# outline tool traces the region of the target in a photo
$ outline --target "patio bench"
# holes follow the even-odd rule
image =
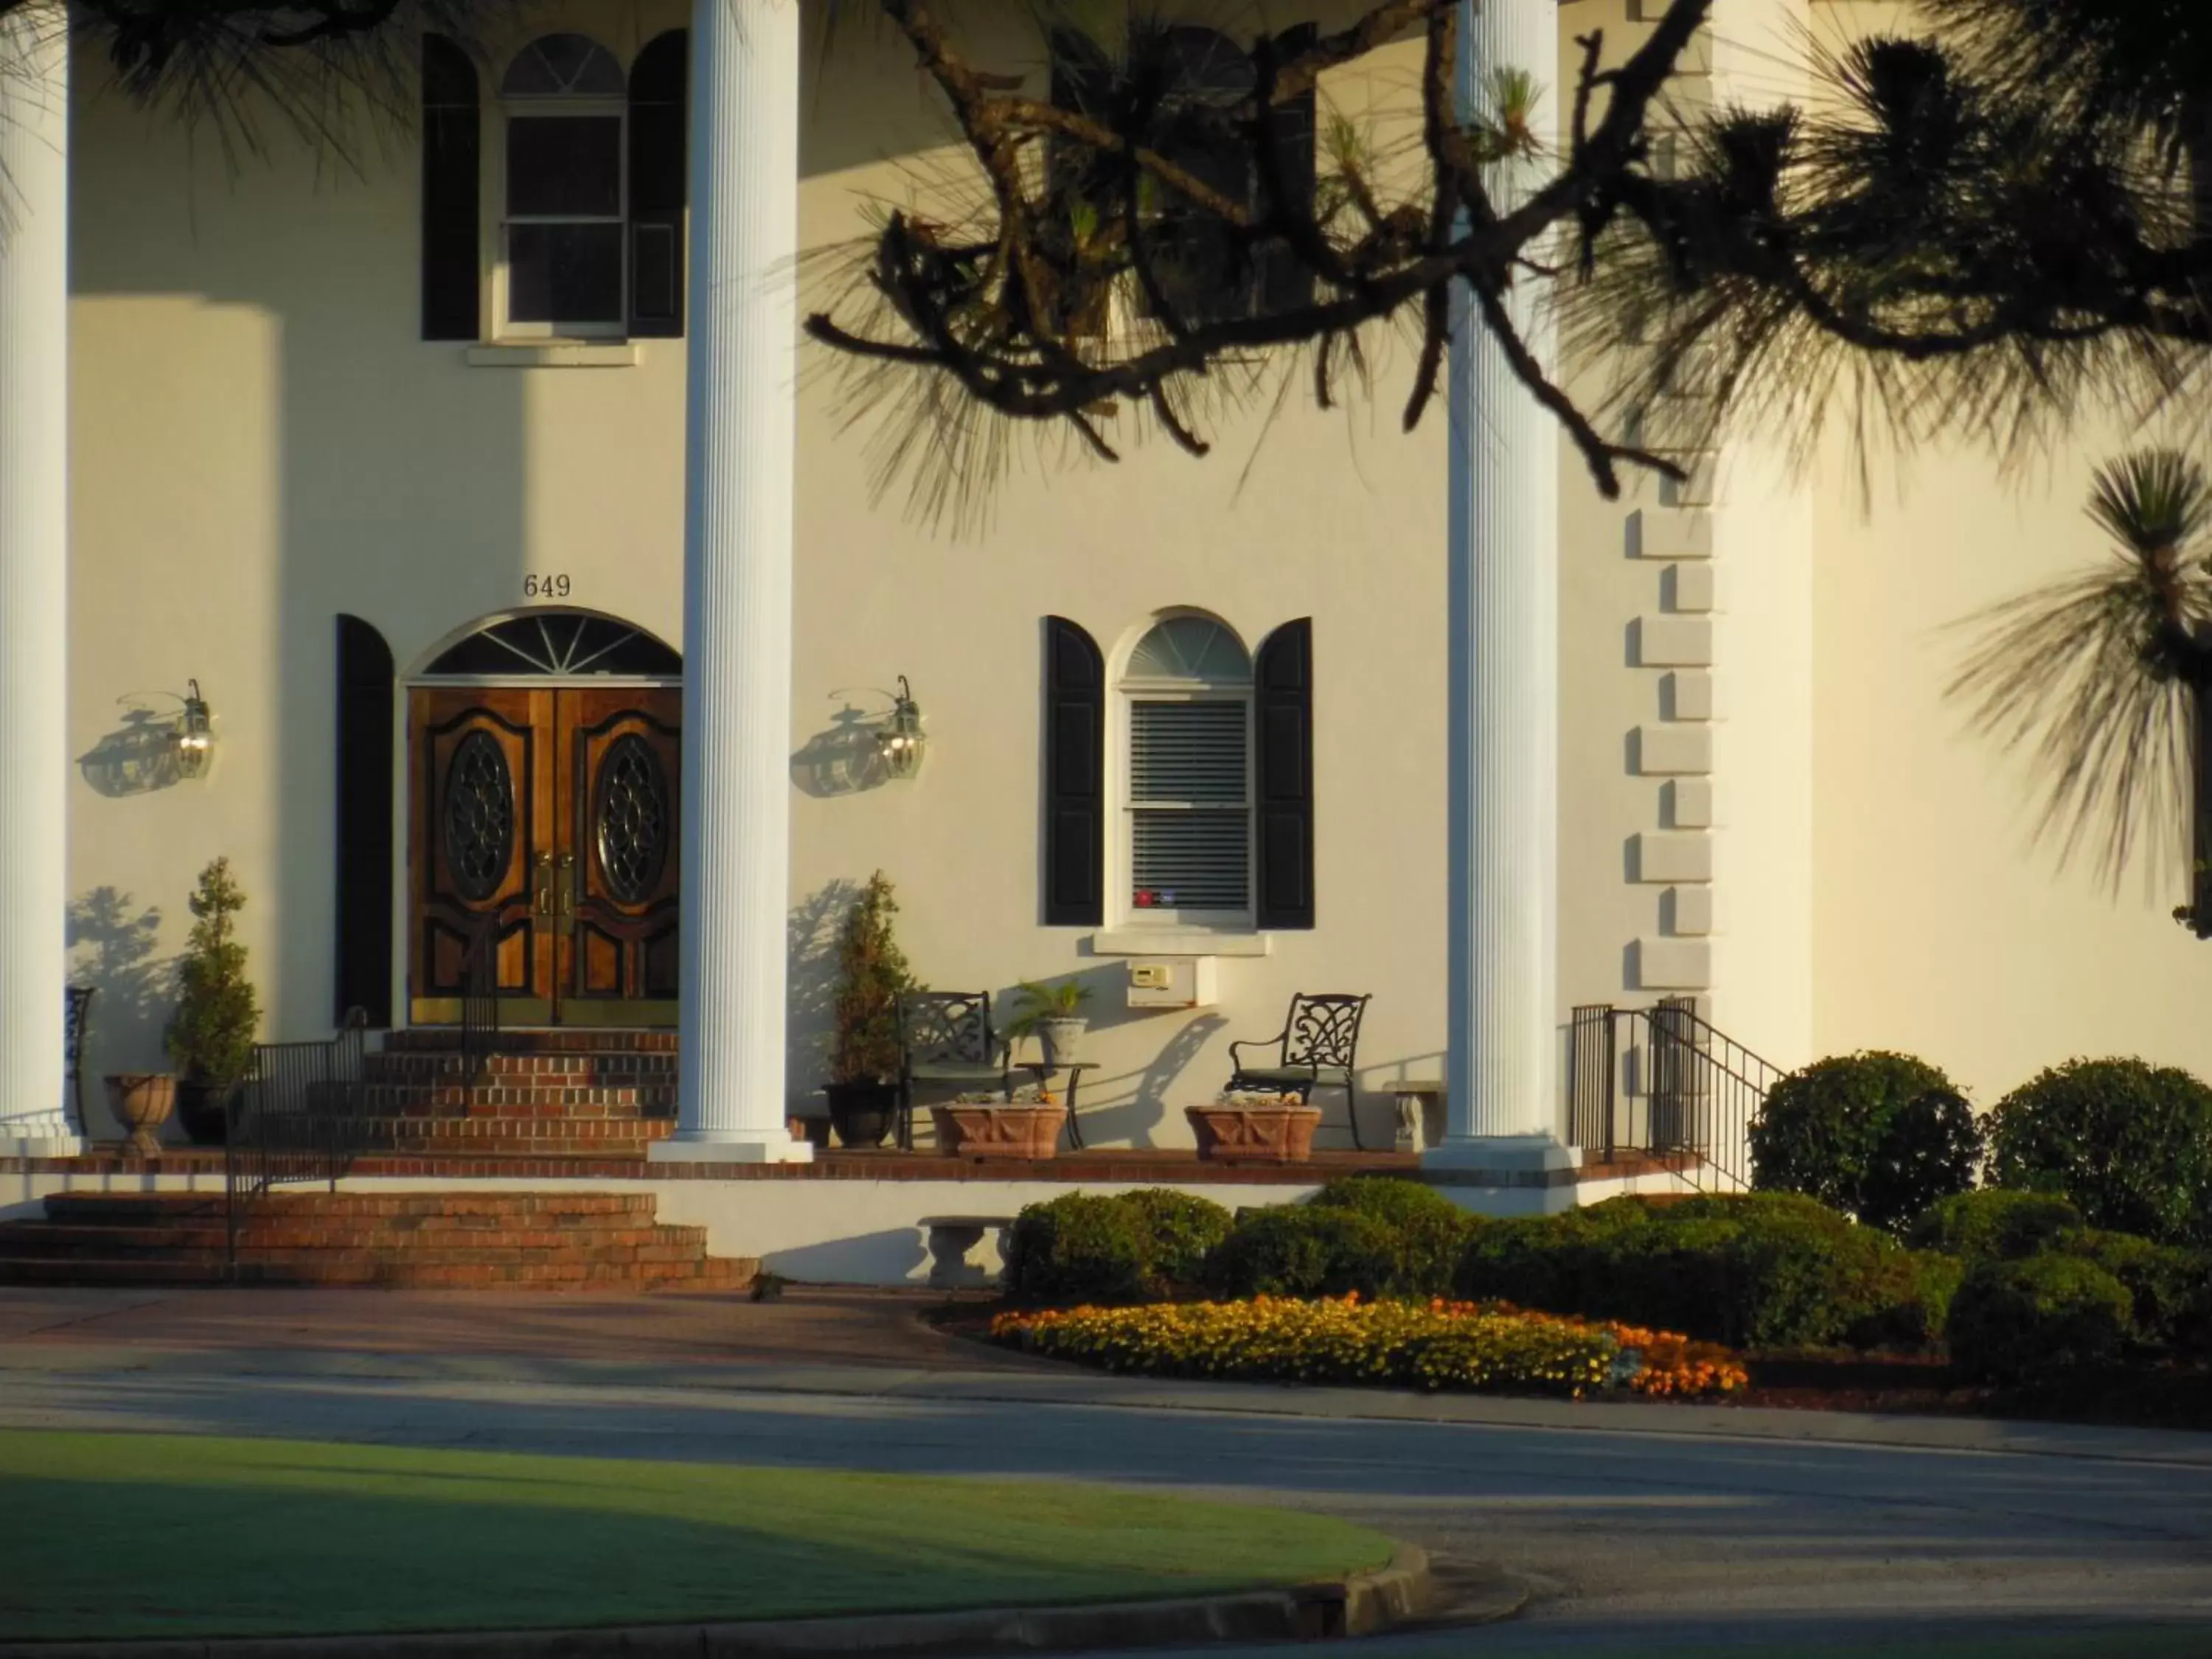
[[[994,1276],[989,1269],[969,1260],[969,1252],[979,1243],[987,1231],[1002,1231],[1012,1224],[1014,1217],[1000,1215],[955,1215],[922,1218],[920,1224],[927,1230],[927,1243],[932,1261],[927,1282],[931,1287],[939,1289],[972,1288],[988,1285]]]

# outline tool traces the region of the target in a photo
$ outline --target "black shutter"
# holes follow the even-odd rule
[[[1311,929],[1316,924],[1312,701],[1311,619],[1300,619],[1279,626],[1263,644],[1255,664],[1257,925],[1263,929]]]
[[[421,278],[421,337],[427,340],[476,340],[481,337],[480,115],[477,68],[462,48],[446,37],[429,33],[422,43],[423,78]]]
[[[372,1027],[388,1028],[392,1024],[393,735],[394,666],[391,649],[376,627],[356,617],[341,614],[337,619],[337,872],[335,1012],[339,1021],[354,1006],[364,1009]]]
[[[1053,616],[1045,619],[1044,921],[1054,926],[1103,926],[1103,919],[1105,678],[1103,655],[1089,635],[1073,622]]]
[[[661,33],[645,46],[634,63],[629,79],[629,242],[630,311],[629,331],[634,337],[678,337],[683,333],[685,276],[684,215],[687,195],[687,118],[688,34],[681,29]]]
[[[1297,99],[1276,106],[1273,167],[1285,196],[1309,215],[1313,211],[1317,187],[1316,94],[1310,88]],[[1262,313],[1271,313],[1308,305],[1314,298],[1315,275],[1285,241],[1277,240],[1257,250]],[[1317,27],[1308,23],[1286,31],[1275,40],[1278,61],[1287,59],[1307,51],[1319,37]]]

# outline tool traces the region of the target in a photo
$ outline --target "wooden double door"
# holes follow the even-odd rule
[[[458,1024],[471,983],[471,944],[489,929],[490,978],[497,991],[501,1025],[673,1025],[678,1010],[681,690],[672,687],[417,687],[410,692],[410,1019],[416,1024]]]

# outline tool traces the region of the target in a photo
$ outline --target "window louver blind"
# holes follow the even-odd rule
[[[1135,908],[1241,911],[1249,907],[1250,830],[1248,796],[1249,707],[1242,700],[1133,701],[1131,705],[1132,878]]]

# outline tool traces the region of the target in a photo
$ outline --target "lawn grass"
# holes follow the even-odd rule
[[[18,1639],[256,1635],[542,1627],[742,1620],[1159,1597],[1302,1582],[1381,1565],[1391,1547],[1380,1534],[1326,1517],[1084,1486],[203,1437],[0,1431],[0,1632]]]

